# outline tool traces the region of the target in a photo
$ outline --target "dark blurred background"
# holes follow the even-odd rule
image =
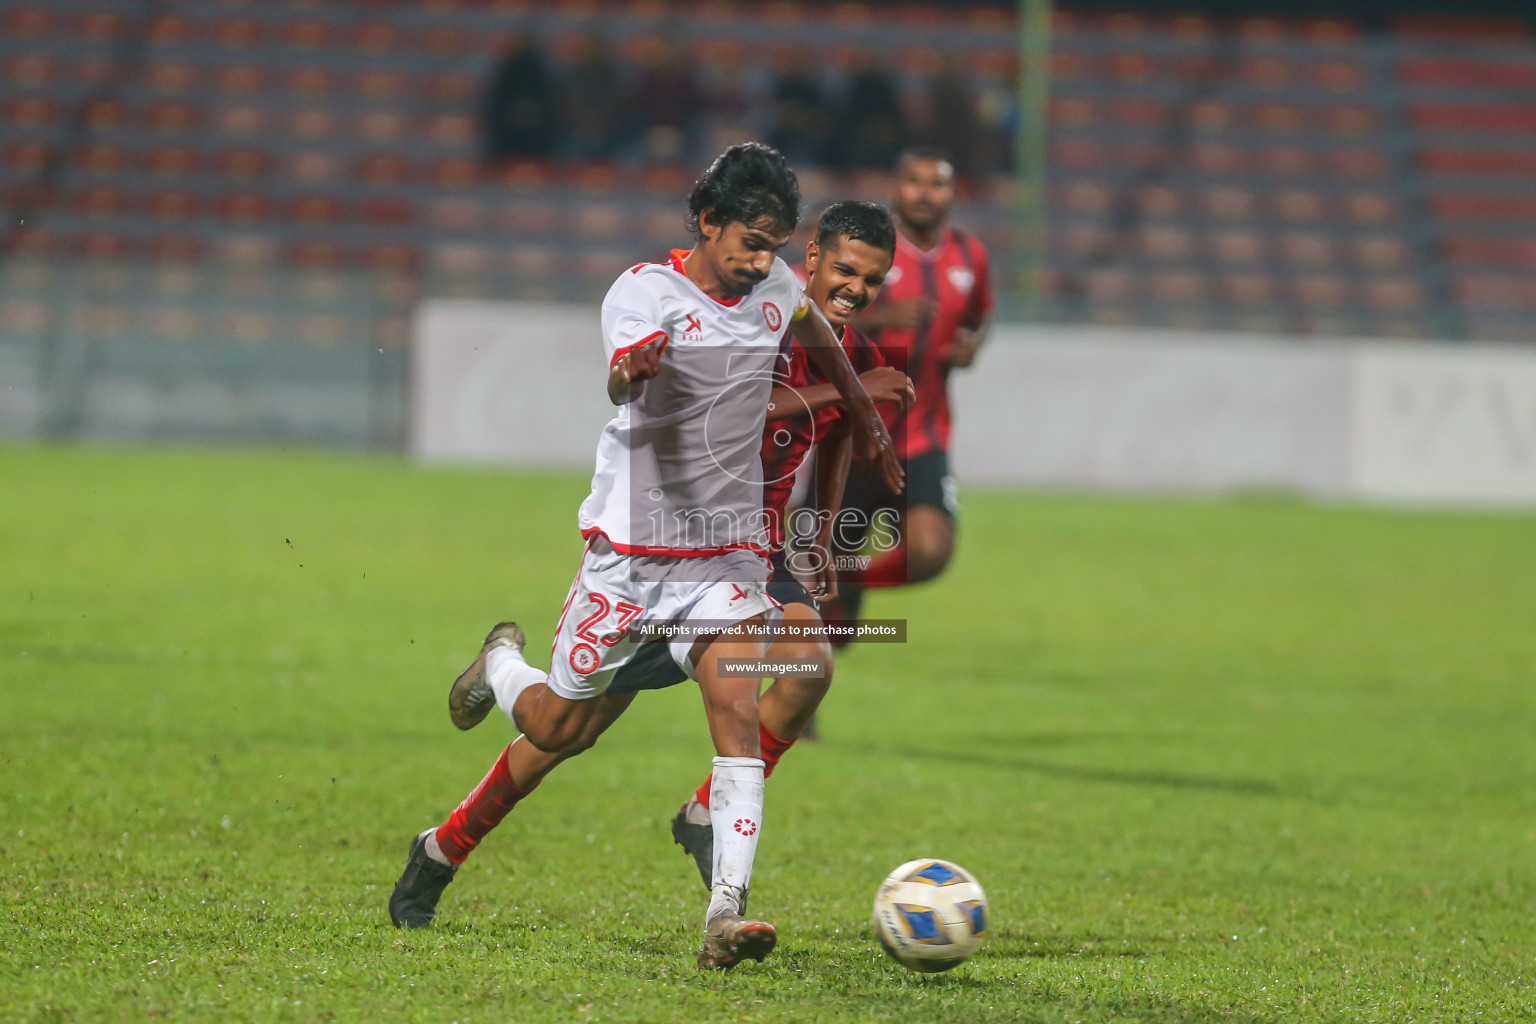
[[[1536,5],[1483,2],[1059,3],[1050,21],[1047,121],[1020,114],[1020,9],[1009,3],[364,0],[229,2],[0,1],[0,374],[27,375],[36,397],[0,402],[0,431],[65,436],[111,430],[114,372],[165,385],[197,366],[289,394],[321,380],[350,381],[334,425],[304,426],[302,436],[350,444],[397,445],[402,435],[404,368],[413,309],[432,297],[594,302],[622,268],[687,244],[682,200],[712,154],[747,137],[780,145],[799,168],[810,211],[839,197],[884,198],[894,153],[916,142],[951,152],[963,186],[956,218],[992,248],[1004,318],[1315,336],[1532,341],[1536,326]],[[1018,137],[1043,132],[1048,156],[1038,302],[1026,293],[1030,248],[1018,214]],[[205,432],[280,434],[289,429],[270,401],[243,423],[210,413]],[[235,385],[195,401],[244,401]]]

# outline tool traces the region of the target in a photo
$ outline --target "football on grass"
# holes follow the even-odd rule
[[[958,965],[977,951],[988,927],[988,909],[984,891],[973,875],[958,865],[941,859],[925,858],[908,862],[895,869],[882,883],[874,901],[874,922],[881,945],[894,959],[911,970],[926,973],[942,972]]]

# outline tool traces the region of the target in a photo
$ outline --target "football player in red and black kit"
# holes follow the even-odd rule
[[[855,464],[848,478],[843,508],[857,511],[834,536],[839,564],[860,564],[870,523],[879,524],[881,514],[894,520],[895,530],[877,530],[876,538],[894,538],[894,544],[874,544],[863,568],[844,574],[841,598],[827,610],[829,615],[857,620],[863,588],[922,582],[941,574],[954,551],[958,494],[948,464],[951,416],[947,386],[950,370],[970,366],[985,335],[993,305],[987,253],[979,239],[945,222],[955,195],[953,167],[941,152],[912,148],[899,157],[894,202],[898,238],[895,259],[880,298],[852,322],[874,340],[889,366],[904,370],[916,385],[915,402],[886,412],[886,421],[907,471],[905,494],[895,494],[862,464]]]

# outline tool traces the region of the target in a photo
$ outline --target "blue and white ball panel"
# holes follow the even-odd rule
[[[890,874],[877,892],[873,915],[881,945],[892,957],[910,969],[927,973],[943,971],[962,963],[977,950],[989,924],[985,893],[973,876],[952,862],[928,858],[906,863]]]

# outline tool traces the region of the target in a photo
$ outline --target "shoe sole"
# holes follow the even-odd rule
[[[763,921],[745,921],[734,928],[731,939],[712,939],[726,946],[725,950],[717,952],[711,950],[710,945],[712,938],[708,938],[698,953],[697,964],[699,968],[711,970],[730,970],[744,960],[750,959],[761,962],[775,949],[777,938],[773,925]]]
[[[484,720],[495,705],[494,698],[481,704],[469,704],[469,696],[478,684],[488,687],[484,679],[486,660],[490,651],[505,641],[521,652],[526,642],[525,634],[515,622],[503,622],[496,625],[487,637],[475,659],[455,680],[450,689],[448,704],[451,722],[461,730],[470,730]]]

